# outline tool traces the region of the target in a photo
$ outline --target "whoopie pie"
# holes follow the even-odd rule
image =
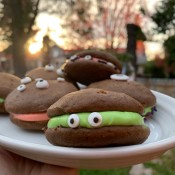
[[[94,50],[87,50],[74,54],[76,55],[71,56],[69,60],[66,63],[63,68],[63,71],[66,75],[68,77],[74,81],[82,84],[87,85],[91,83],[109,78],[111,74],[120,73],[122,68],[120,61],[113,55],[109,53],[104,51]]]
[[[72,147],[102,147],[113,146],[130,145],[143,143],[148,137],[150,133],[150,129],[144,124],[144,120],[141,115],[143,111],[143,106],[136,100],[126,94],[103,90],[102,89],[90,88],[70,93],[64,96],[48,108],[47,113],[50,119],[45,130],[45,135],[47,139],[51,144],[59,146]]]
[[[10,92],[12,92],[19,84],[20,86],[20,78],[16,76],[9,73],[2,73],[1,71],[0,76],[0,113],[4,114],[9,113],[6,110],[4,105],[6,98]]]
[[[156,99],[155,95],[151,92],[151,90],[142,84],[138,82],[134,81],[130,81],[128,76],[121,74],[113,74],[115,75],[110,75],[111,79],[109,79],[97,82],[92,83],[87,87],[90,88],[99,88],[111,91],[124,93],[132,97],[138,101],[142,104],[144,108],[143,117],[147,118],[147,119],[153,116],[154,112],[157,111],[156,108]]]
[[[68,93],[72,92],[77,90],[77,89],[74,85],[69,82],[65,81],[64,79],[52,80],[47,80],[39,79],[36,81],[32,81],[27,78],[29,77],[26,77],[26,82],[24,77],[23,82],[24,84],[19,85],[14,91],[13,91],[9,94],[6,100],[5,105],[5,106],[7,110],[10,114],[10,118],[13,123],[20,127],[25,129],[36,130],[42,130],[47,124],[49,117],[48,119],[47,112],[46,114],[48,108],[60,98]]]

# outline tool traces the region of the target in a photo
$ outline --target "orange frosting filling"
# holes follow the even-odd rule
[[[49,120],[47,113],[38,113],[36,114],[13,114],[14,118],[25,121],[42,121]]]

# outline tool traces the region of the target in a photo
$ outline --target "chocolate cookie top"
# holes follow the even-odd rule
[[[77,54],[72,56],[69,61],[68,60],[64,67],[64,71],[67,75],[71,79],[82,84],[88,85],[90,83],[102,80],[107,79],[109,78],[111,74],[118,73],[120,73],[122,68],[121,64],[117,58],[111,54],[103,51],[91,50],[88,50],[77,53]]]
[[[41,67],[33,69],[30,71],[26,73],[26,77],[29,77],[33,79],[34,80],[38,78],[41,78],[47,80],[56,80],[58,76],[56,71],[53,65],[46,65],[45,67]]]
[[[5,99],[9,93],[15,89],[20,83],[20,78],[14,75],[7,73],[0,73],[0,98],[4,98]]]
[[[91,89],[86,89],[75,92],[70,93],[59,99],[57,102],[50,106],[48,110],[47,109],[48,116],[52,117],[64,114],[68,114],[75,113],[84,112],[105,111],[127,111],[141,113],[143,112],[143,106],[137,101],[131,97],[127,95],[126,94],[113,92],[100,89],[90,88]]]
[[[132,97],[138,101],[145,107],[150,107],[155,105],[156,103],[156,98],[150,90],[151,89],[149,89],[140,83],[139,83],[135,81],[120,80],[108,79],[109,80],[105,80],[93,83],[88,86],[88,88],[99,88],[111,91],[124,93]]]
[[[55,102],[60,98],[68,93],[72,92],[77,90],[77,88],[72,84],[69,82],[63,80],[65,79],[51,80],[45,80],[41,79],[37,81],[33,81],[26,84],[23,84],[17,87],[14,91],[9,94],[6,100],[5,105],[6,108],[9,113],[23,114],[32,113],[41,113],[46,111],[50,105],[51,105]]]

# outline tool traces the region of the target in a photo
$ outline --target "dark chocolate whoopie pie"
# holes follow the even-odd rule
[[[58,76],[56,71],[53,65],[46,65],[45,67],[41,67],[33,69],[26,73],[26,77],[30,77],[33,81],[34,80],[38,78],[41,78],[47,80],[56,80]]]
[[[9,93],[13,91],[20,83],[20,78],[14,75],[7,73],[0,73],[0,113],[2,114],[6,114],[7,112],[4,105],[5,100]]]
[[[138,82],[134,81],[129,81],[129,77],[125,75],[121,74],[113,74],[115,75],[111,75],[111,79],[101,81],[90,84],[87,88],[99,88],[111,91],[117,92],[121,92],[126,94],[132,97],[138,101],[143,105],[144,109],[144,111],[143,116],[147,118],[152,117],[153,114],[156,109],[156,98],[150,89],[149,89],[142,84]]]
[[[39,80],[30,82],[30,81],[22,82],[27,84],[22,84],[15,89],[14,91],[9,94],[6,100],[5,105],[5,106],[7,110],[10,114],[10,118],[13,123],[20,127],[25,129],[36,130],[42,130],[46,125],[49,119],[46,112],[49,107],[60,98],[68,93],[72,92],[77,90],[77,89],[74,85],[69,82],[64,81],[64,79],[52,80],[45,80],[41,79]]]
[[[148,138],[150,131],[148,127],[144,124],[144,120],[141,114],[143,111],[143,106],[137,101],[131,97],[123,93],[118,93],[110,91],[99,89],[92,88],[90,89],[86,89],[75,92],[70,93],[61,98],[55,103],[48,108],[47,113],[50,119],[45,130],[45,135],[47,139],[51,144],[60,146],[73,147],[98,147],[115,146],[126,145],[139,144],[143,142]]]
[[[122,68],[121,64],[117,58],[111,54],[103,51],[93,50],[87,50],[77,53],[78,54],[72,56],[66,63],[64,67],[64,71],[69,78],[73,80],[82,84],[87,85],[93,82],[99,81],[102,80],[107,79],[109,78],[111,74],[120,73]]]
[[[43,79],[46,80],[57,80],[57,78],[61,79],[62,78],[69,82],[74,84],[75,87],[79,89],[78,85],[69,78],[66,75],[62,70],[61,68],[56,70],[53,65],[45,65],[47,66],[43,67],[36,68],[32,70],[27,73],[26,74],[26,75],[25,80],[26,78],[26,77],[31,78],[31,80]]]

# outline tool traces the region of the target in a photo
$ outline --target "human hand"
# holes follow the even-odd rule
[[[0,147],[0,175],[76,175],[78,174],[78,170],[70,168],[63,167],[51,165],[39,162],[23,157],[10,152]]]

